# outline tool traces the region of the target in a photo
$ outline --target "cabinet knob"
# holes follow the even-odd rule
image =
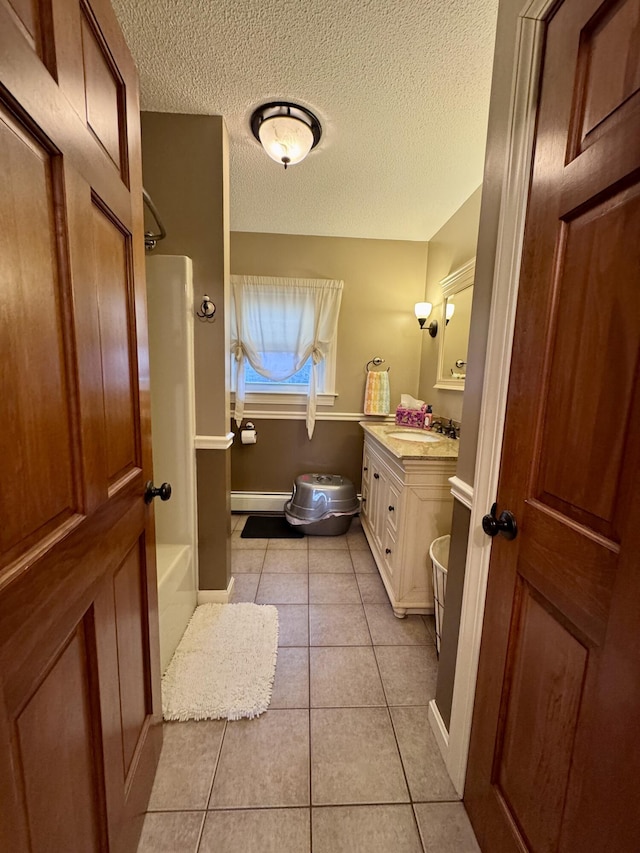
[[[368,466],[367,468],[366,465],[363,469],[366,473],[368,470]]]
[[[379,479],[379,475],[380,476],[378,473],[374,473],[374,479]]]
[[[390,504],[388,508],[389,512],[393,512],[395,508],[393,508],[395,507],[391,505]]]
[[[363,504],[367,502],[367,498],[363,496],[362,501]]]
[[[391,550],[392,549],[386,548],[385,551],[386,554],[388,555],[392,553]]]

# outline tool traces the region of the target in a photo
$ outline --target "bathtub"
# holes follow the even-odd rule
[[[161,666],[162,672],[165,671],[191,617],[196,605],[196,591],[193,577],[194,573],[191,547],[187,545],[156,544],[156,553],[158,584],[158,599]]]

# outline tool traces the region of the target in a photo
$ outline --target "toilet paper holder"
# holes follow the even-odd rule
[[[257,433],[254,426],[253,422],[247,421],[240,429],[240,439],[242,444],[255,444],[257,439]]]

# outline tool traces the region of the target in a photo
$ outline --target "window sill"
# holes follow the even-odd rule
[[[260,393],[250,392],[245,395],[245,406],[250,405],[281,405],[285,406],[292,405],[297,405],[306,407],[308,398],[306,394],[299,393],[283,392],[279,393],[269,392]],[[339,395],[336,393],[319,393],[317,396],[317,404],[321,406],[333,407],[336,399]],[[235,392],[231,392],[231,398],[232,404],[235,403]]]

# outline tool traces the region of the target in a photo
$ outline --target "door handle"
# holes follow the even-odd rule
[[[166,482],[159,487],[155,487],[152,481],[148,481],[145,486],[144,499],[147,504],[151,503],[155,497],[159,497],[164,502],[170,499],[172,492],[172,488],[170,484]]]
[[[498,517],[496,517],[497,504],[493,503],[490,514],[485,515],[482,520],[482,526],[484,533],[492,538],[499,534],[503,536],[508,540],[512,540],[516,538],[518,531],[516,519],[512,512],[506,510],[502,511]]]

